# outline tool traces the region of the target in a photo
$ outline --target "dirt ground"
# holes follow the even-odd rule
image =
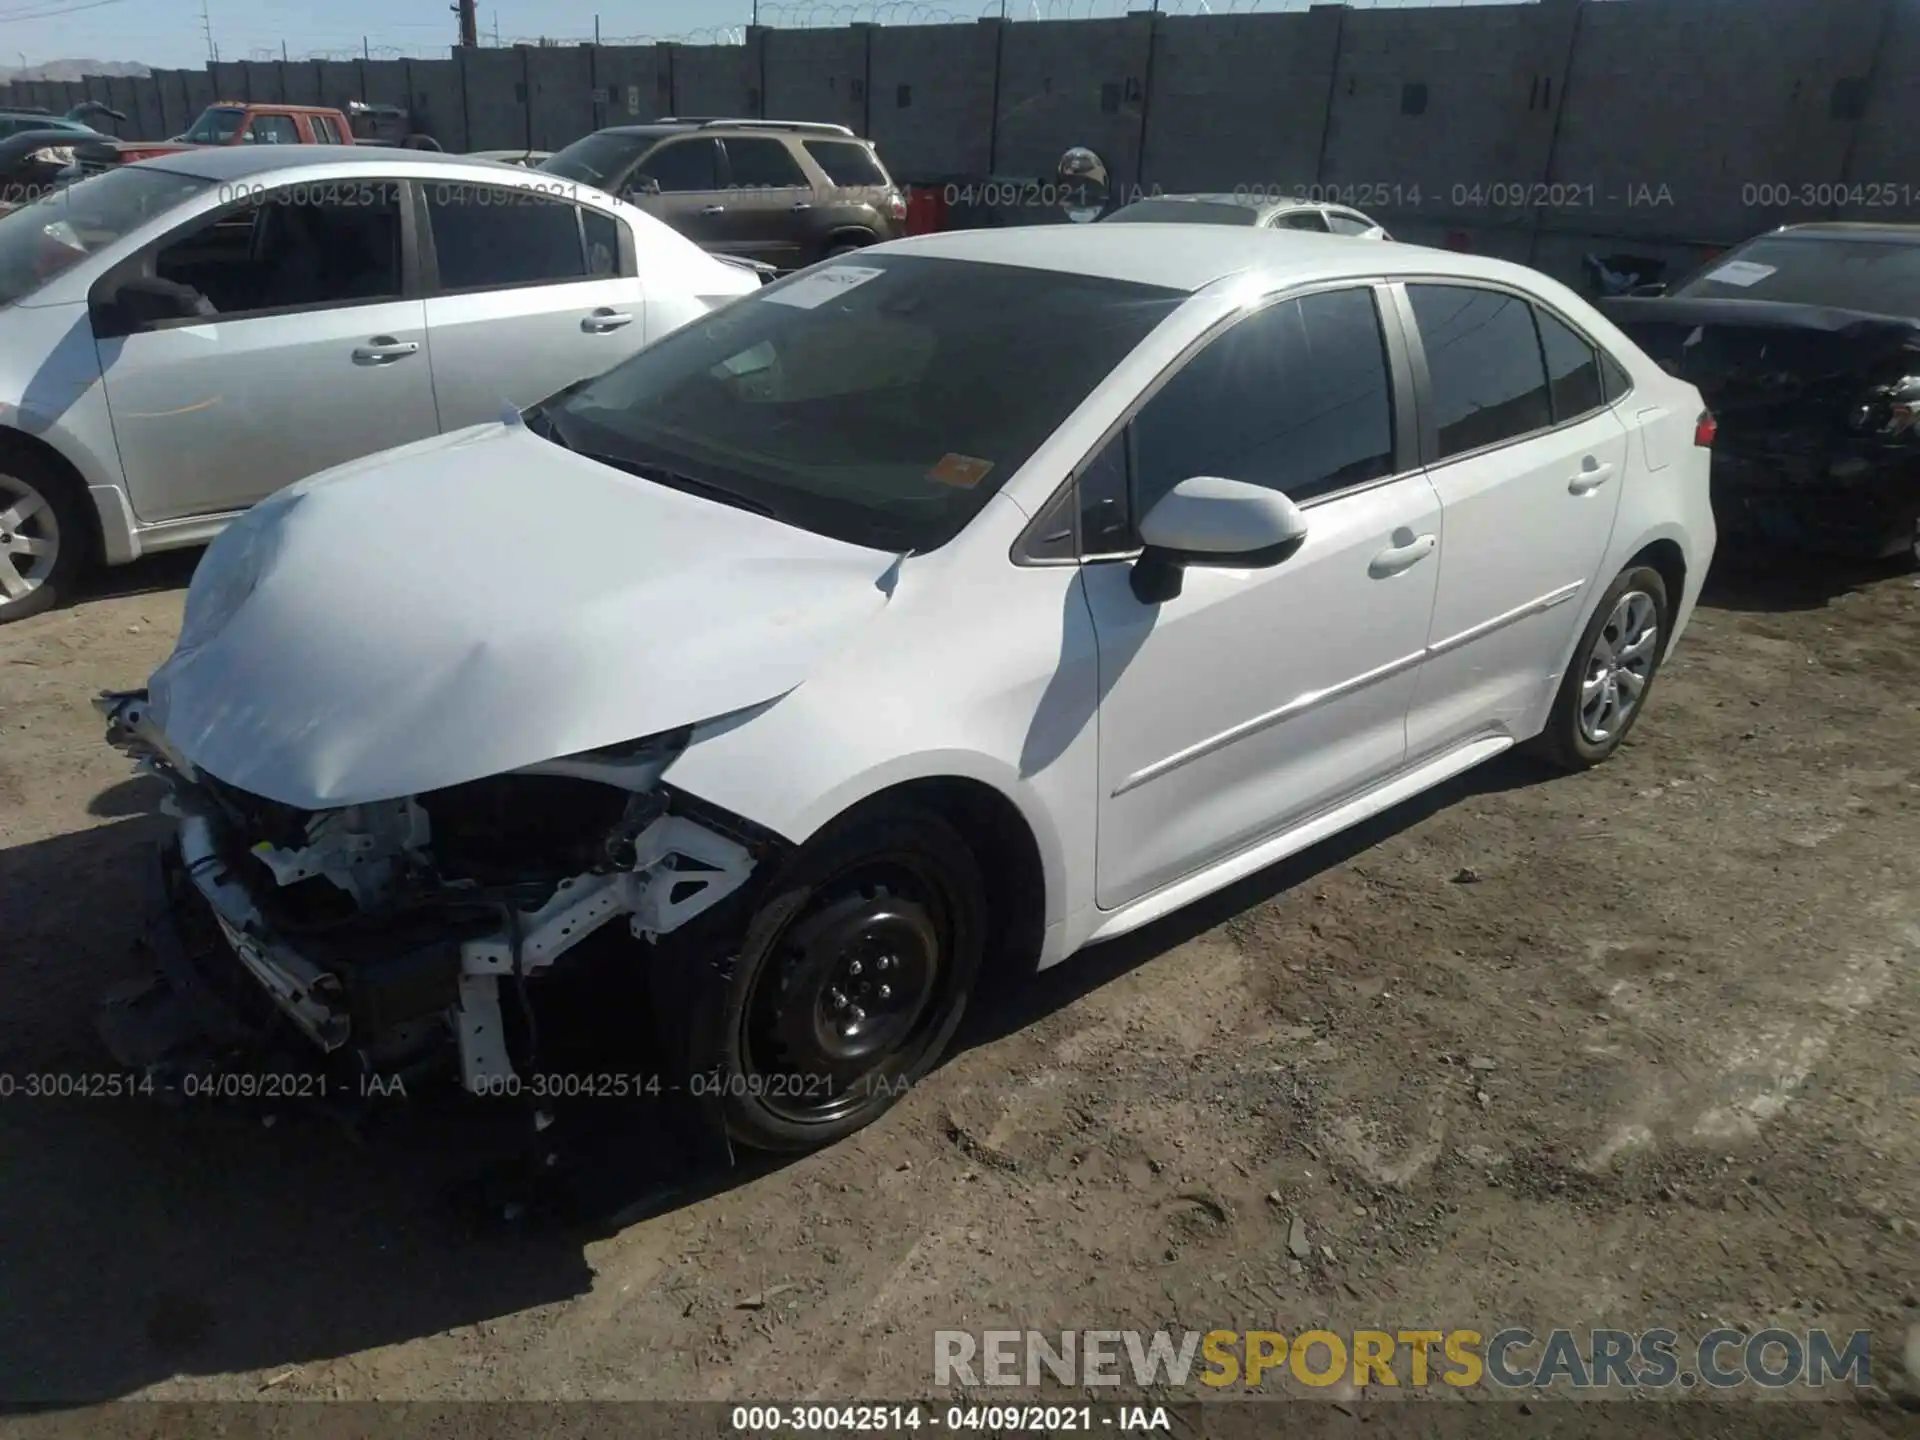
[[[1795,561],[1760,577],[1716,582],[1627,750],[1595,773],[1559,779],[1508,758],[1145,933],[1102,948],[982,1006],[966,1047],[873,1129],[827,1152],[745,1178],[609,1236],[484,1238],[448,1225],[428,1200],[458,1156],[455,1142],[403,1116],[356,1148],[326,1125],[110,1100],[0,1098],[0,1398],[907,1398],[930,1395],[934,1327],[1591,1327],[1872,1329],[1876,1377],[1897,1391],[1920,1288],[1920,589],[1908,573],[1813,575]],[[140,683],[171,646],[191,559],[140,566],[77,607],[0,632],[0,1068],[16,1076],[101,1069],[87,1014],[94,993],[127,972],[154,796],[103,743],[87,698],[100,687]]]

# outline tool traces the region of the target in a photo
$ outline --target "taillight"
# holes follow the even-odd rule
[[[898,190],[890,192],[888,199],[888,211],[890,218],[896,221],[905,221],[908,216],[908,204],[906,199]]]
[[[1697,421],[1694,436],[1694,445],[1704,448],[1711,448],[1717,436],[1717,420],[1710,411],[1703,411]]]

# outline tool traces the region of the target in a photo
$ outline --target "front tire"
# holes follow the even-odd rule
[[[719,1018],[716,1063],[695,1070],[719,1101],[729,1136],[750,1149],[792,1153],[820,1148],[870,1124],[934,1067],[959,1025],[983,956],[987,897],[979,863],[962,837],[942,816],[914,804],[884,802],[836,821],[787,860],[750,922]]]
[[[1651,567],[1637,566],[1622,573],[1605,592],[1577,646],[1559,690],[1547,724],[1534,747],[1543,757],[1568,770],[1588,769],[1605,761],[1617,750],[1645,708],[1666,647],[1671,606],[1663,578]]]
[[[66,478],[32,455],[0,452],[0,626],[50,610],[67,598],[85,565],[89,536],[83,505]]]

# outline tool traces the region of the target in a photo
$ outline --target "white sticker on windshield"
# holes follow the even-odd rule
[[[1709,273],[1705,278],[1713,282],[1742,287],[1749,287],[1775,274],[1778,268],[1750,261],[1735,261],[1728,263]]]
[[[880,267],[841,265],[829,267],[776,290],[770,290],[761,297],[766,301],[807,309],[815,308],[883,274]]]

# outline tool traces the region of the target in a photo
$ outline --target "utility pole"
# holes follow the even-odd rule
[[[450,8],[458,16],[459,26],[459,45],[466,48],[478,48],[477,0],[456,0]]]
[[[213,36],[207,0],[202,0],[201,9],[201,16],[203,31],[208,50],[208,57],[210,61],[217,62],[219,58],[218,48]]]

